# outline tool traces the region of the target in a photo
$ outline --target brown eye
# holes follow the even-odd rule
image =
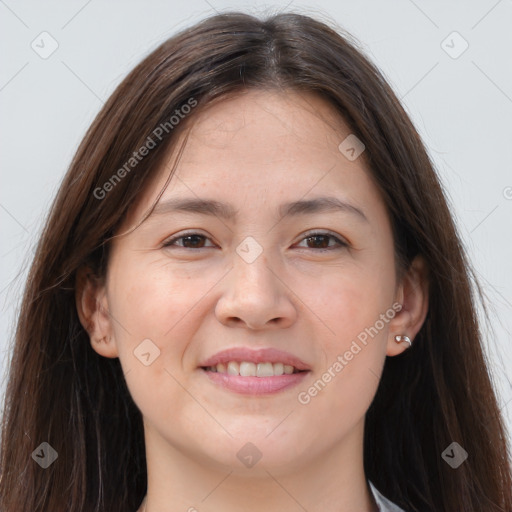
[[[188,236],[182,237],[183,242],[183,246],[189,248],[194,248],[203,247],[206,238],[200,235],[190,235]]]
[[[321,251],[332,250],[348,246],[348,244],[337,237],[329,233],[310,233],[307,237],[303,238],[303,241],[306,241],[308,249],[317,249]],[[331,243],[332,240],[335,243]]]
[[[313,245],[309,247],[311,248],[325,248],[329,247],[329,240],[330,236],[326,235],[314,235],[316,236],[308,237],[307,240]]]
[[[205,246],[205,242],[209,239],[205,236],[197,233],[191,233],[171,238],[162,245],[165,247],[174,247],[190,249],[198,249],[208,247],[214,247],[212,246]]]

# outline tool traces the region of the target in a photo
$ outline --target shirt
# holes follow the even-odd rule
[[[373,485],[370,481],[369,485],[374,497],[378,507],[379,512],[405,512],[401,508],[396,505],[383,496]]]

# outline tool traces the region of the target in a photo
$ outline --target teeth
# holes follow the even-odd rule
[[[258,363],[257,366],[256,376],[261,377],[265,377],[274,376],[274,371],[273,364],[271,363]]]
[[[284,367],[283,363],[274,363],[273,366],[274,371],[274,375],[282,375],[284,372]]]
[[[256,376],[256,364],[249,362],[244,362],[240,363],[240,375],[246,377],[252,376]]]
[[[263,363],[241,362],[231,361],[226,364],[222,363],[215,366],[211,366],[206,369],[209,371],[221,373],[226,373],[229,375],[234,375],[246,377],[254,376],[261,377],[279,376],[285,374],[291,374],[298,371],[291,365],[286,365],[282,363],[275,363],[267,362]]]
[[[227,373],[231,375],[239,375],[239,372],[240,368],[239,363],[231,361],[231,362],[228,363],[227,368]]]

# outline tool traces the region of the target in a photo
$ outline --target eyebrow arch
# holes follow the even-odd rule
[[[209,199],[187,198],[172,198],[157,204],[153,210],[150,216],[180,212],[186,212],[214,216],[228,220],[235,220],[238,212],[232,205]],[[344,212],[354,214],[364,221],[369,222],[363,211],[355,206],[334,197],[323,196],[308,200],[300,200],[282,204],[279,208],[279,212],[282,217],[289,216],[295,216],[318,213],[335,212]]]

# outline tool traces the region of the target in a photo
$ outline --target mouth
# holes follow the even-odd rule
[[[221,352],[203,362],[199,368],[208,378],[211,383],[225,390],[241,394],[258,395],[265,395],[279,392],[296,385],[311,371],[308,365],[291,354],[274,349],[264,349],[256,350],[240,348],[233,348]]]
[[[293,374],[307,371],[309,370],[300,370],[293,366],[280,362],[273,363],[269,362],[255,363],[247,361],[230,361],[227,363],[222,363],[212,366],[202,367],[203,370],[216,373],[238,376],[245,377],[255,377],[262,378]]]

